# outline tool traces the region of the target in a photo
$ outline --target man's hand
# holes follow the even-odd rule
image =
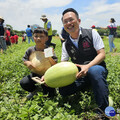
[[[75,76],[78,78],[80,78],[86,76],[87,72],[88,72],[89,66],[87,65],[82,65],[76,64],[77,67],[81,68],[81,71]]]

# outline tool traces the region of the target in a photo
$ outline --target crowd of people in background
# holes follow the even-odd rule
[[[5,21],[2,16],[1,18],[0,16],[0,49],[1,53],[3,53],[10,46],[14,44],[18,44],[18,35],[15,33],[11,32],[11,28],[6,26]],[[114,18],[111,18],[110,21],[110,25],[109,25],[105,28],[101,27],[101,29],[107,29],[109,30],[109,34],[108,39],[110,51],[108,52],[116,52],[117,48],[116,48],[114,43],[113,43],[115,35],[116,35],[117,25],[114,23],[116,22]],[[52,40],[52,25],[50,19],[49,21],[46,15],[42,15],[40,19],[44,22],[44,27],[48,32],[48,38],[49,38],[47,42],[46,43],[47,46],[53,46],[54,50],[56,46],[56,44],[51,42]],[[26,29],[22,34],[22,43],[27,41],[25,40],[28,39],[28,44],[30,44],[30,41],[34,42],[32,35],[33,33],[33,29],[32,31],[30,24],[29,26],[28,24]],[[66,36],[70,36],[69,35],[65,30],[63,26],[59,35],[59,37],[61,41],[61,46],[64,41],[65,43],[66,37]],[[91,28],[97,31],[96,26],[94,25],[92,25]]]
[[[12,45],[14,44],[18,44],[18,35],[12,31],[10,27],[6,26],[5,21],[4,23],[5,19],[4,21],[3,17],[0,17],[0,49],[2,54],[3,52]],[[51,21],[49,21],[47,17],[45,16],[47,15],[42,15],[40,19],[44,22],[44,27],[48,32],[48,41],[46,43],[47,46],[52,46],[55,50],[56,44],[51,42],[52,40],[52,33],[53,35],[52,30],[52,26]],[[28,44],[30,44],[30,41],[34,42],[33,37],[33,33],[34,31],[32,30],[30,25],[27,25],[27,27],[20,37],[22,37],[22,43],[27,41],[25,40],[28,39]]]
[[[1,52],[0,53],[5,53],[6,49],[10,47],[10,46],[14,44],[18,44],[18,38],[19,38],[17,34],[16,33],[12,33],[10,27],[7,27],[4,21],[6,21],[2,18],[4,17],[0,17],[0,50]]]

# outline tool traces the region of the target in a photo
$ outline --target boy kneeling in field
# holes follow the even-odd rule
[[[45,43],[48,39],[48,32],[43,28],[38,28],[34,30],[33,35],[34,40],[36,45],[28,48],[23,58],[24,64],[24,65],[28,67],[27,68],[31,70],[31,74],[27,76],[24,77],[20,82],[21,87],[25,90],[29,92],[28,96],[27,94],[27,99],[29,99],[33,98],[33,96],[37,93],[38,89],[38,88],[35,81],[32,80],[32,77],[37,77],[42,78],[40,77],[44,76],[45,71],[50,67],[57,62],[57,58],[53,50],[53,56],[51,57],[45,58],[44,49],[48,48]],[[56,93],[54,88],[51,88],[47,86],[44,85],[46,84],[42,84],[41,86],[43,90],[43,94],[48,94],[48,97],[53,97],[55,94]],[[52,63],[51,61],[52,58]],[[40,65],[39,63],[40,61]]]

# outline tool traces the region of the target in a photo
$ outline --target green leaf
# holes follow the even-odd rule
[[[12,115],[12,113],[9,113],[7,117],[7,120],[10,119],[11,119]]]
[[[2,107],[1,109],[1,113],[7,111],[5,107]]]
[[[45,117],[45,118],[42,119],[44,120],[53,120],[49,117]]]
[[[53,106],[51,106],[48,108],[48,112],[49,111],[53,110]]]
[[[38,120],[38,115],[37,113],[34,117],[33,115],[34,120]]]

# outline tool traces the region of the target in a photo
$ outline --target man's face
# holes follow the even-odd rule
[[[46,19],[42,19],[43,22],[46,22]]]
[[[74,32],[79,30],[80,19],[78,19],[74,12],[68,12],[64,14],[63,19],[63,24],[65,29],[69,34],[74,33]]]
[[[110,23],[112,23],[112,20],[110,20]]]

